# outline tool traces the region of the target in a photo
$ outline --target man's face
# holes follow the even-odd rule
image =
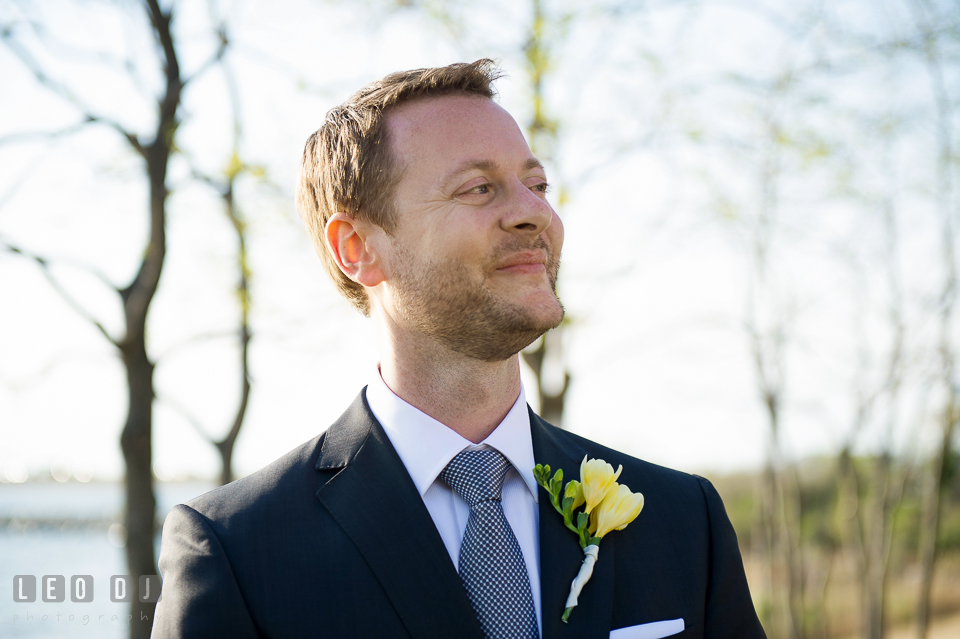
[[[401,167],[402,177],[395,191],[397,223],[382,260],[386,281],[383,299],[386,312],[404,328],[433,338],[454,351],[485,361],[503,361],[561,322],[564,312],[554,290],[564,232],[559,218],[546,200],[546,176],[511,116],[490,99],[464,96],[446,96],[403,104],[388,115],[391,148]]]

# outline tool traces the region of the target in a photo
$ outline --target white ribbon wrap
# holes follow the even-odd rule
[[[577,576],[573,581],[571,585],[570,593],[566,601],[565,607],[570,609],[578,605],[578,597],[582,589],[592,576],[593,568],[598,556],[599,549],[599,545],[588,545],[583,550],[585,556]]]

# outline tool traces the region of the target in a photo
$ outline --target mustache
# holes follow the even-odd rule
[[[516,238],[512,238],[506,241],[497,248],[489,260],[491,264],[499,262],[509,255],[524,251],[535,250],[543,250],[547,257],[548,261],[552,266],[555,262],[559,262],[559,255],[555,255],[552,247],[541,234],[532,239]]]

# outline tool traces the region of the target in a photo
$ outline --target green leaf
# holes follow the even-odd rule
[[[562,502],[563,513],[565,518],[570,518],[574,499],[570,497],[565,497]]]

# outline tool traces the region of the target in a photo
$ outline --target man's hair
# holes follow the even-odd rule
[[[361,89],[341,105],[329,111],[322,126],[308,138],[305,146],[296,196],[297,207],[325,267],[339,290],[365,315],[369,315],[369,301],[362,285],[350,280],[339,268],[324,239],[325,224],[335,212],[343,212],[356,219],[372,222],[392,236],[397,224],[394,192],[404,169],[391,152],[386,116],[390,110],[405,102],[453,94],[474,95],[492,99],[495,93],[491,84],[502,75],[493,60],[481,59],[471,63],[457,63],[445,67],[419,69],[393,73]]]

